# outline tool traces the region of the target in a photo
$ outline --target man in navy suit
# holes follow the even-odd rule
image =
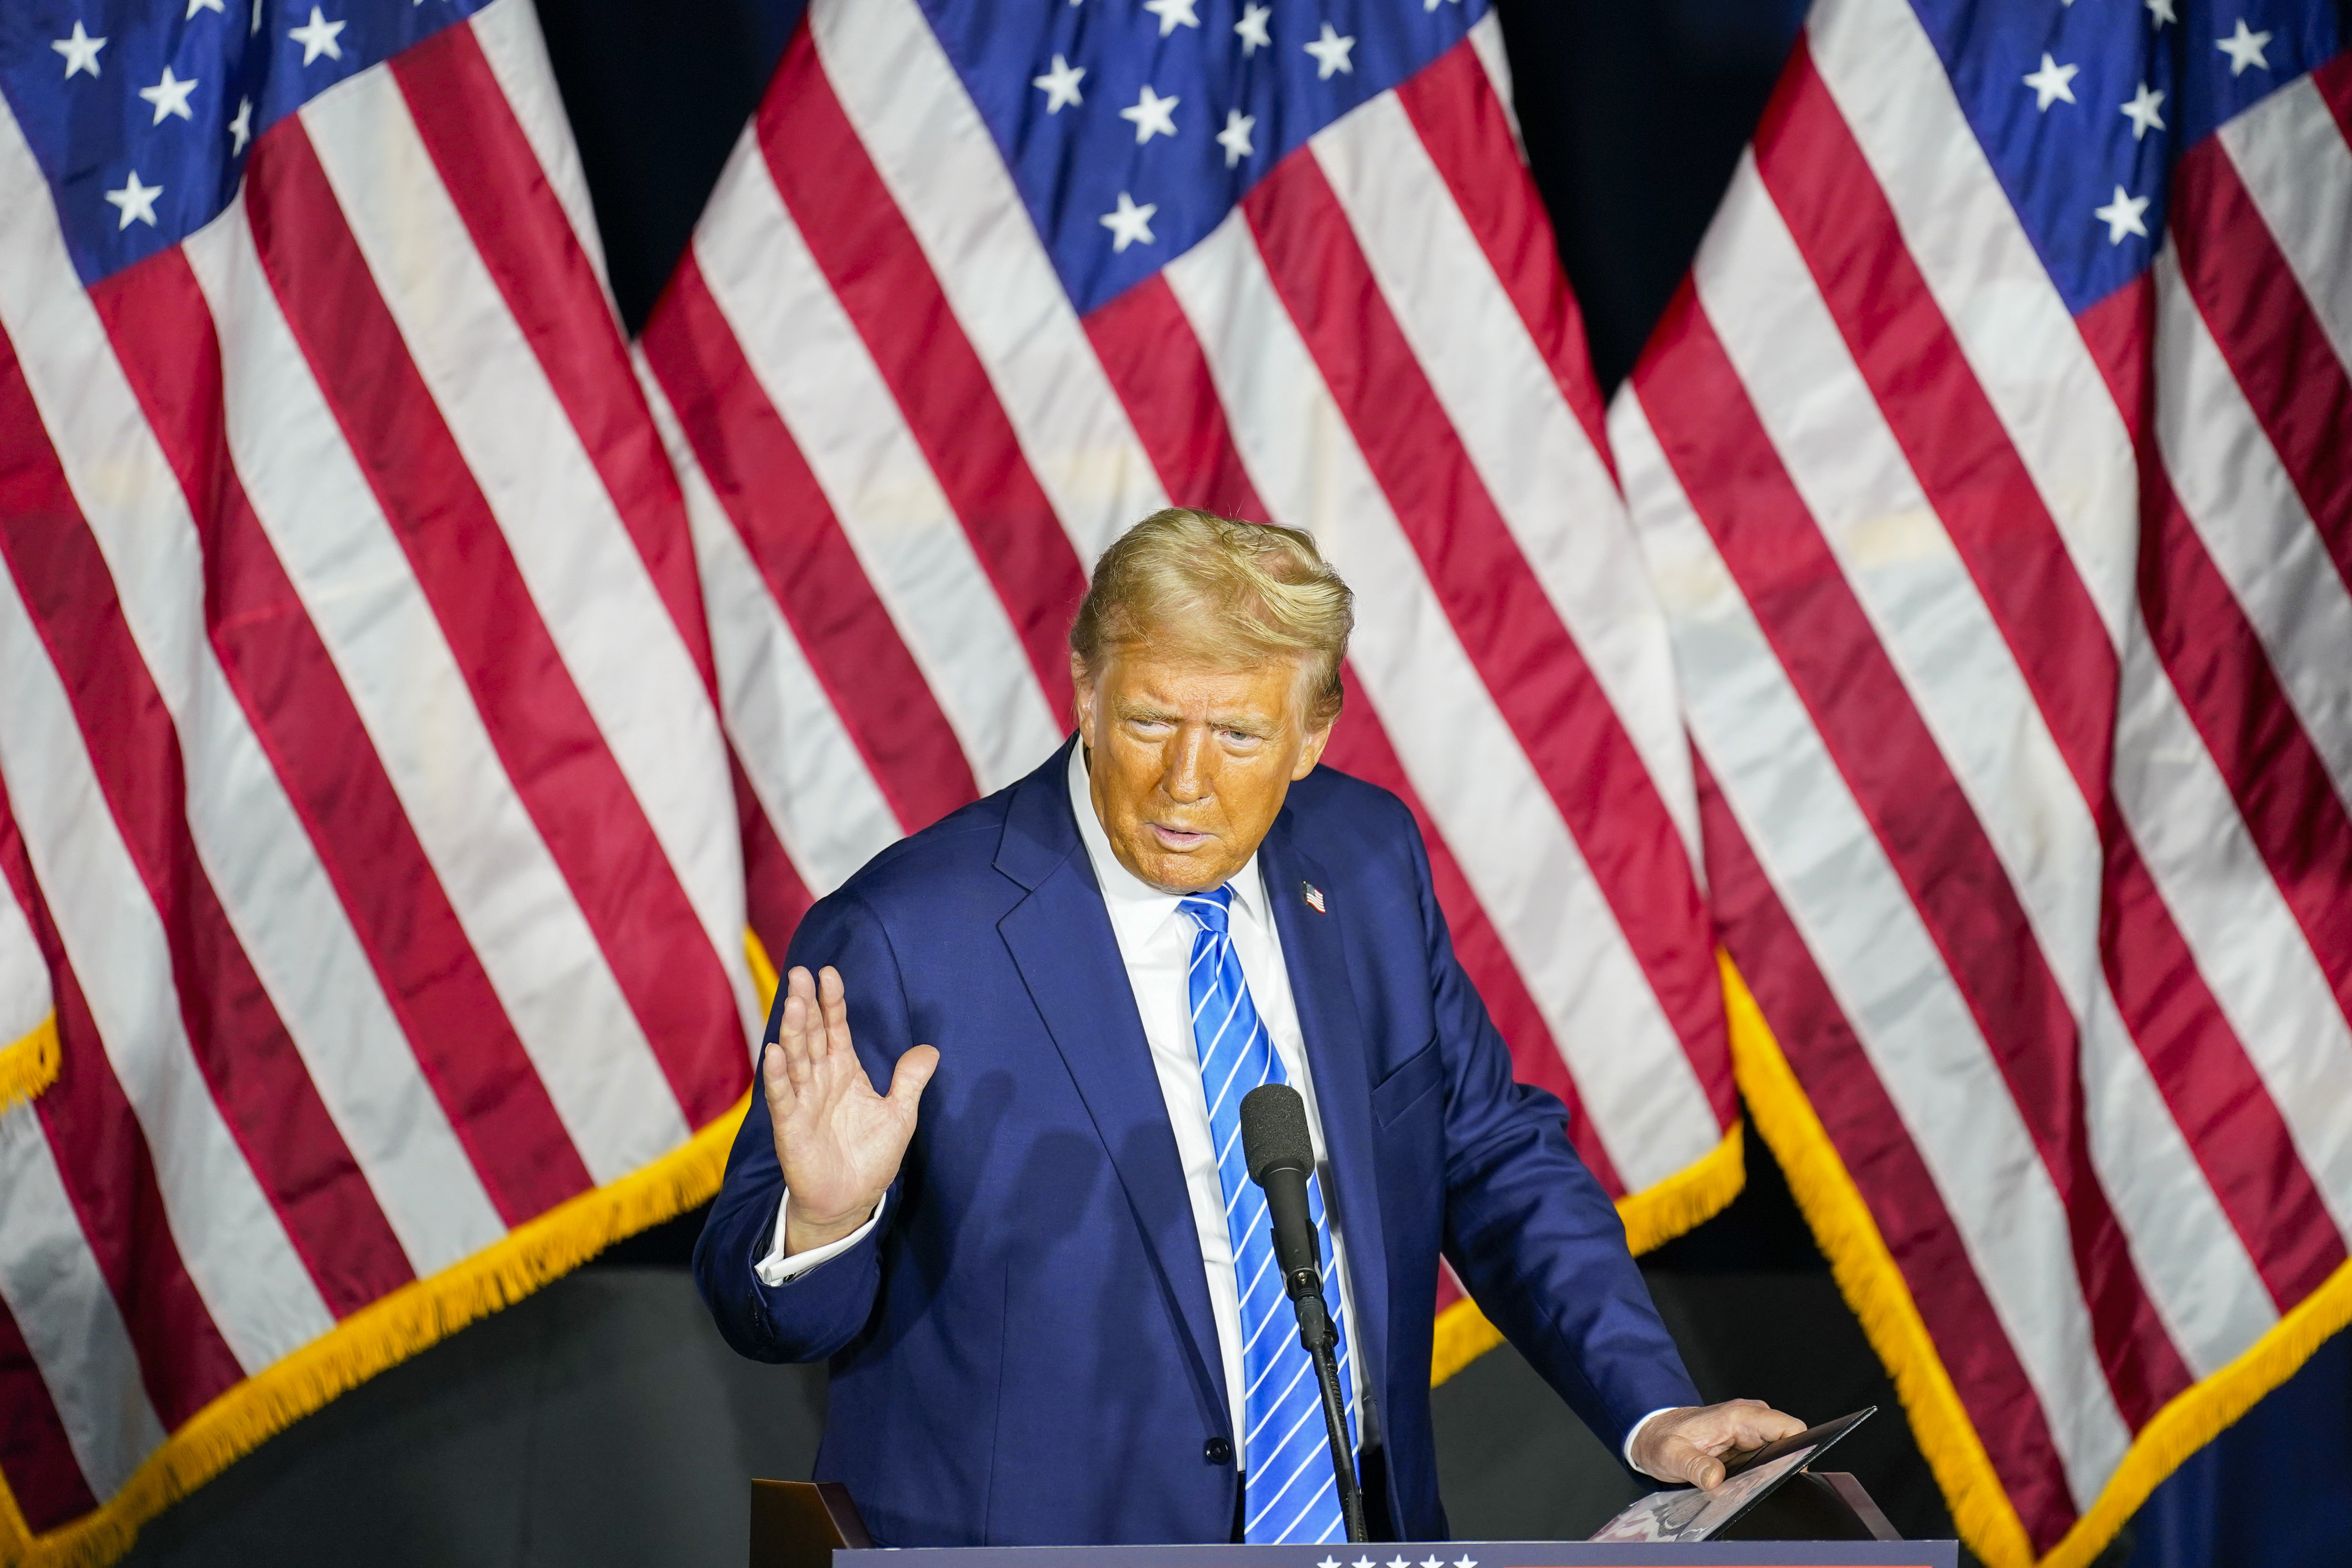
[[[1341,1540],[1326,1430],[1234,1129],[1240,1095],[1270,1081],[1301,1092],[1318,1160],[1312,1206],[1341,1342],[1349,1426],[1378,1535],[1444,1540],[1427,1397],[1439,1257],[1448,1258],[1484,1310],[1594,1431],[1649,1476],[1712,1487],[1727,1456],[1799,1431],[1801,1423],[1750,1400],[1703,1407],[1652,1304],[1611,1204],[1566,1142],[1561,1103],[1512,1080],[1509,1053],[1454,957],[1414,820],[1388,793],[1317,765],[1339,710],[1350,595],[1304,534],[1171,509],[1138,525],[1104,554],[1071,635],[1078,732],[1034,774],[887,849],[809,911],[793,939],[754,1098],[696,1254],[697,1280],[723,1335],[743,1354],[773,1362],[832,1358],[829,1417],[816,1474],[844,1483],[885,1545]]]

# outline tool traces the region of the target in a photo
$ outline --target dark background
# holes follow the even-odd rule
[[[737,1359],[717,1340],[685,1272],[699,1212],[618,1245],[595,1264],[383,1375],[281,1435],[148,1527],[129,1562],[155,1568],[264,1563],[624,1564],[742,1563],[749,1476],[805,1477],[824,1420],[824,1369],[768,1367]],[[1551,215],[1604,389],[1621,382],[1688,265],[1794,37],[1803,8],[1799,0],[1513,0],[1500,8],[1528,158]],[[794,0],[541,0],[550,53],[578,140],[623,317],[634,331],[650,310],[799,15]],[[1653,1291],[1706,1398],[1759,1397],[1814,1421],[1874,1403],[1882,1409],[1838,1450],[1906,1536],[1949,1536],[1952,1525],[1879,1364],[1842,1300],[1769,1152],[1750,1136],[1748,1190],[1725,1214],[1643,1260]],[[2352,1352],[2341,1341],[2159,1491],[2106,1561],[2145,1568],[2352,1561]],[[1579,1539],[1645,1487],[1636,1484],[1507,1347],[1488,1353],[1435,1392],[1442,1489],[1462,1539]]]

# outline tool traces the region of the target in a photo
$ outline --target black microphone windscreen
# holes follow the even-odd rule
[[[1307,1174],[1314,1169],[1314,1154],[1303,1101],[1297,1090],[1282,1084],[1265,1084],[1245,1095],[1239,1109],[1239,1123],[1247,1169],[1253,1180],[1263,1185],[1270,1169],[1287,1168]]]

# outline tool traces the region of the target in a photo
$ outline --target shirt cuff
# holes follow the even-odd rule
[[[756,1277],[765,1285],[775,1289],[854,1247],[873,1230],[887,1197],[878,1201],[866,1222],[852,1233],[834,1242],[787,1257],[785,1250],[785,1208],[789,1194],[780,1200],[768,1253],[753,1266]]]
[[[1637,1421],[1629,1431],[1622,1447],[1622,1458],[1626,1467],[1638,1474],[1651,1475],[1635,1463],[1633,1456],[1636,1440],[1649,1423],[1657,1417],[1679,1407],[1669,1406],[1651,1411]],[[1652,1475],[1653,1479],[1664,1479]],[[778,1234],[781,1241],[781,1228]]]

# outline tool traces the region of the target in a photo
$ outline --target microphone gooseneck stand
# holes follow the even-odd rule
[[[1337,1359],[1338,1335],[1323,1294],[1319,1247],[1308,1205],[1306,1183],[1315,1165],[1303,1102],[1294,1089],[1267,1083],[1245,1095],[1240,1109],[1241,1131],[1250,1174],[1264,1191],[1269,1210],[1276,1258],[1298,1321],[1300,1339],[1316,1372],[1338,1492],[1349,1542],[1366,1542],[1370,1537],[1348,1426]]]
[[[1370,1540],[1359,1480],[1353,1461],[1336,1353],[1337,1333],[1322,1295],[1319,1268],[1291,1274],[1287,1288],[1298,1319],[1301,1342],[1310,1356],[1317,1375],[1338,1490],[1349,1542],[1360,1543]]]

